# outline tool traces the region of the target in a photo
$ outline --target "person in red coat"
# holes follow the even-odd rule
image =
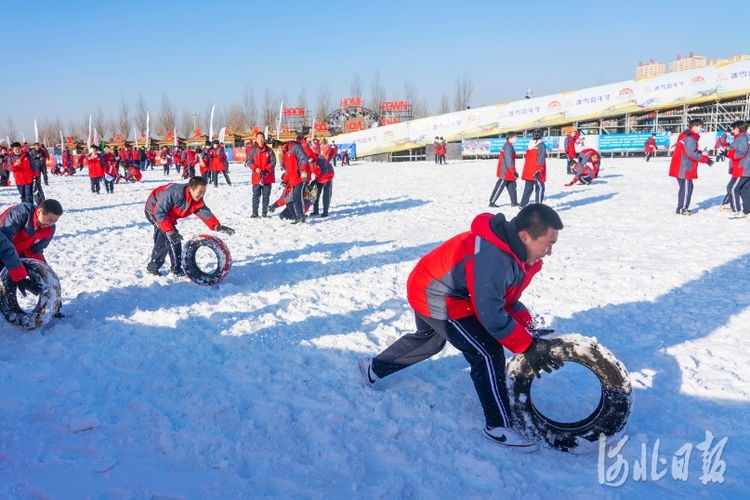
[[[484,436],[493,442],[524,452],[534,451],[539,448],[534,441],[524,437],[511,427],[510,408],[505,376],[505,349],[524,356],[537,377],[542,370],[550,373],[564,364],[552,354],[552,348],[561,343],[560,339],[547,340],[533,334],[535,326],[530,312],[520,300],[522,293],[542,267],[544,257],[550,255],[564,224],[552,208],[542,204],[533,204],[523,209],[509,222],[503,214],[480,214],[473,220],[470,230],[451,238],[420,259],[407,281],[407,299],[415,314],[416,332],[403,336],[374,358],[358,360],[366,386],[371,387],[383,378],[433,356],[441,351],[447,342],[460,351],[469,363],[471,377],[485,416]]]
[[[689,216],[693,213],[689,210],[693,189],[693,179],[698,179],[698,163],[707,163],[710,167],[714,163],[708,156],[701,153],[698,144],[704,123],[700,118],[689,121],[689,128],[680,134],[676,142],[670,165],[669,176],[677,178],[678,184],[678,201],[676,214]]]
[[[300,143],[296,141],[289,141],[285,143],[277,140],[273,144],[273,149],[277,150],[282,155],[283,163],[283,168],[287,175],[288,185],[291,190],[293,199],[291,206],[295,217],[293,223],[305,223],[304,188],[308,180],[308,173],[310,160]]]
[[[546,146],[542,139],[543,135],[541,131],[537,130],[533,132],[532,140],[529,142],[524,159],[524,166],[521,177],[525,181],[525,185],[520,204],[521,207],[525,207],[530,201],[532,190],[535,194],[535,203],[542,203],[544,199],[546,176]]]
[[[19,192],[22,203],[34,203],[33,192],[35,178],[28,150],[23,149],[20,143],[16,142],[11,144],[11,149],[5,161],[9,171],[13,173],[15,183]]]
[[[119,175],[117,164],[114,154],[110,150],[109,146],[105,146],[103,156],[102,154],[103,173],[105,188],[106,192],[110,194],[114,193],[114,185]]]
[[[104,177],[103,153],[101,151],[97,146],[93,145],[89,147],[88,162],[88,174],[90,179],[91,189],[92,193],[100,194],[100,184]]]
[[[144,170],[149,166],[150,166],[152,171],[154,169],[155,159],[156,155],[154,150],[149,148],[146,153],[146,157],[147,161],[146,166]]]
[[[183,176],[181,177],[188,179],[195,176],[195,167],[198,162],[196,150],[186,149],[184,152],[184,156],[183,160],[184,164]]]
[[[590,185],[593,180],[597,178],[600,168],[601,158],[599,153],[593,149],[590,148],[582,150],[577,159],[577,163],[573,165],[575,173],[575,176],[573,180],[564,186],[572,186],[578,183],[582,185]]]
[[[247,156],[246,163],[251,172],[252,194],[252,213],[251,218],[256,218],[260,217],[258,212],[261,198],[262,198],[262,217],[267,217],[268,210],[272,186],[275,181],[276,154],[265,142],[265,136],[263,132],[257,132],[255,138],[255,145],[250,151]]]
[[[338,166],[337,165],[338,153],[338,148],[335,142],[336,141],[331,141],[331,156],[330,158],[334,167]]]
[[[658,149],[656,143],[656,134],[652,134],[650,138],[646,142],[644,146],[645,161],[647,162],[655,155],[655,151]]]
[[[516,153],[513,145],[517,138],[516,132],[509,132],[506,136],[506,141],[499,155],[496,175],[498,179],[490,197],[489,203],[489,207],[498,208],[496,202],[503,190],[507,187],[512,207],[518,207],[517,196],[516,180],[519,176],[515,169]]]
[[[203,200],[206,190],[207,181],[203,177],[197,176],[190,179],[187,184],[166,184],[155,189],[150,193],[144,208],[146,218],[154,227],[154,245],[147,271],[151,275],[161,276],[160,269],[169,254],[172,273],[176,276],[183,276],[181,236],[176,227],[178,219],[185,218],[194,213],[212,230],[230,235],[234,234],[234,229],[221,225],[219,221],[205,204]]]
[[[732,132],[731,127],[724,134],[720,134],[717,138],[714,148],[716,155],[715,162],[721,162],[725,160],[727,155],[727,151],[729,147],[729,137]]]
[[[573,128],[566,137],[564,143],[564,147],[565,153],[567,157],[567,173],[571,175],[574,174],[573,166],[576,162],[577,155],[576,150],[576,143],[580,137],[581,133],[577,128]]]
[[[35,282],[30,278],[21,258],[28,258],[45,261],[43,253],[55,234],[56,224],[63,212],[62,206],[57,200],[47,199],[36,208],[33,203],[23,203],[9,207],[0,214],[0,269],[6,268],[9,276],[19,291],[25,296],[27,291],[38,296],[42,291],[42,285]]]
[[[218,187],[218,179],[219,173],[222,173],[228,185],[232,186],[228,173],[228,160],[225,151],[224,145],[217,140],[214,140],[212,144],[213,147],[210,151],[211,160],[210,165],[212,173],[214,187]]]

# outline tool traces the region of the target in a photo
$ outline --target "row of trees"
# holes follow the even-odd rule
[[[140,92],[132,108],[125,98],[121,98],[117,116],[106,116],[101,106],[77,119],[71,119],[65,127],[59,117],[53,120],[43,120],[38,123],[40,141],[50,144],[58,143],[61,130],[66,137],[71,136],[80,141],[88,136],[90,115],[92,129],[96,130],[100,138],[111,138],[118,134],[125,138],[134,139],[137,130],[138,136],[146,130],[147,113],[150,114],[151,129],[156,136],[164,137],[168,131],[176,130],[180,137],[191,137],[196,128],[206,133],[209,127],[211,108],[210,103],[200,112],[184,110],[180,113],[166,94],[162,95],[160,106],[156,112],[150,108]],[[260,102],[256,101],[254,89],[249,83],[244,90],[242,101],[214,111],[214,125],[216,129],[223,126],[237,132],[249,130],[254,126],[275,128],[281,101],[288,107],[299,107],[308,108],[307,89],[302,87],[295,104],[291,102],[284,93],[276,96],[271,89],[266,88]],[[447,94],[443,93],[436,115],[465,109],[469,106],[473,93],[473,81],[465,74],[457,80],[452,102]],[[414,118],[429,116],[429,107],[426,100],[420,96],[415,84],[406,80],[402,92],[394,92],[394,100],[404,99],[411,104]],[[328,84],[324,83],[318,88],[316,105],[311,111],[316,121],[321,122],[338,107],[332,98]],[[365,105],[378,111],[379,103],[386,100],[386,91],[378,71],[370,82],[370,101],[365,100]],[[8,117],[3,135],[14,141],[22,139],[22,135],[12,118]],[[360,77],[356,73],[350,85],[350,97],[363,97],[364,88]],[[33,121],[33,118],[24,117],[24,122]],[[30,142],[33,137],[24,137]]]

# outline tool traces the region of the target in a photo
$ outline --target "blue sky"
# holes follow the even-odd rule
[[[314,108],[321,83],[329,85],[333,101],[350,96],[350,85],[356,74],[361,78],[364,100],[369,100],[371,79],[378,72],[388,99],[404,98],[404,80],[411,81],[434,114],[444,92],[452,99],[457,79],[465,73],[474,84],[473,107],[520,99],[530,86],[535,96],[632,79],[638,62],[653,59],[666,63],[691,51],[713,59],[750,51],[750,45],[736,42],[746,30],[746,15],[731,15],[732,7],[689,0],[678,3],[635,0],[628,2],[541,1],[533,2],[477,1],[371,1],[267,2],[222,0],[210,2],[85,1],[67,2],[46,1],[16,2],[4,7],[0,44],[9,64],[4,64],[0,94],[0,131],[4,131],[9,117],[27,136],[33,133],[33,120],[81,121],[100,106],[107,116],[117,117],[122,97],[129,103],[131,115],[139,92],[155,116],[165,94],[179,111],[204,113],[211,103],[220,108],[241,103],[245,86],[251,84],[259,107],[266,89],[296,105],[303,86],[306,90],[308,108]]]

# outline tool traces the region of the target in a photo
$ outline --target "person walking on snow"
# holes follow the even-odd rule
[[[234,234],[234,229],[221,225],[219,221],[205,204],[203,200],[206,190],[207,181],[203,177],[195,176],[186,184],[167,184],[154,189],[150,194],[145,204],[145,215],[147,219],[154,227],[154,244],[147,270],[149,274],[161,276],[160,269],[169,253],[172,274],[176,276],[185,276],[182,264],[182,249],[181,244],[182,236],[176,228],[177,220],[195,214],[212,230],[229,235]]]
[[[542,131],[536,130],[533,134],[532,139],[529,143],[527,149],[524,159],[524,166],[521,177],[525,181],[525,185],[520,204],[521,207],[525,207],[530,201],[532,190],[535,194],[535,203],[542,203],[544,199],[546,176],[546,146],[542,139]]]
[[[516,179],[519,178],[515,168],[516,154],[513,146],[518,135],[514,132],[509,132],[506,137],[506,141],[500,153],[496,174],[498,179],[490,197],[489,203],[489,207],[497,208],[496,202],[503,190],[507,187],[512,207],[518,207],[517,198]]]
[[[523,291],[542,267],[542,258],[550,255],[564,224],[552,208],[542,204],[533,204],[523,209],[509,222],[503,214],[481,214],[474,219],[469,230],[450,239],[420,259],[407,281],[407,299],[415,314],[416,332],[403,336],[374,358],[359,360],[358,365],[367,387],[371,387],[383,378],[431,357],[441,351],[447,341],[461,352],[469,363],[471,377],[485,416],[484,436],[494,442],[522,452],[536,451],[537,444],[511,428],[510,406],[505,377],[505,349],[523,355],[538,378],[542,369],[548,373],[564,365],[550,350],[561,343],[560,339],[548,340],[531,335],[534,325],[530,312],[519,300]]]
[[[689,122],[688,129],[681,133],[678,137],[670,163],[669,176],[677,178],[679,188],[678,193],[678,203],[675,214],[689,216],[693,214],[689,209],[693,188],[693,180],[698,178],[697,170],[699,163],[705,163],[710,167],[714,163],[708,156],[701,153],[698,145],[704,122],[700,119],[694,119]]]

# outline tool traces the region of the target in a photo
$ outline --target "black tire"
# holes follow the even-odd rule
[[[38,302],[32,311],[27,313],[19,306],[16,287],[9,275],[7,268],[0,271],[0,311],[8,322],[26,330],[32,330],[45,324],[57,313],[61,306],[61,287],[58,277],[47,263],[34,259],[23,258],[22,261],[26,267],[30,278],[36,283],[42,284],[42,291],[38,298]]]
[[[540,442],[546,442],[550,447],[563,451],[591,451],[591,446],[585,442],[596,443],[601,433],[610,438],[625,428],[632,409],[633,395],[629,375],[625,367],[610,351],[593,339],[575,334],[568,334],[558,337],[564,342],[552,351],[554,355],[565,362],[577,363],[586,367],[596,375],[601,385],[601,396],[597,407],[592,414],[577,422],[567,423],[557,422],[541,414],[534,405],[531,395],[531,386],[535,378],[530,366],[522,355],[517,355],[508,362],[507,378],[514,428],[523,434]]]
[[[212,286],[221,282],[230,271],[232,262],[231,255],[227,246],[220,238],[210,235],[198,235],[187,241],[183,247],[183,269],[190,280],[197,284],[205,286]],[[199,268],[195,260],[198,249],[202,247],[207,247],[213,251],[217,260],[217,265],[213,272],[208,273]]]

